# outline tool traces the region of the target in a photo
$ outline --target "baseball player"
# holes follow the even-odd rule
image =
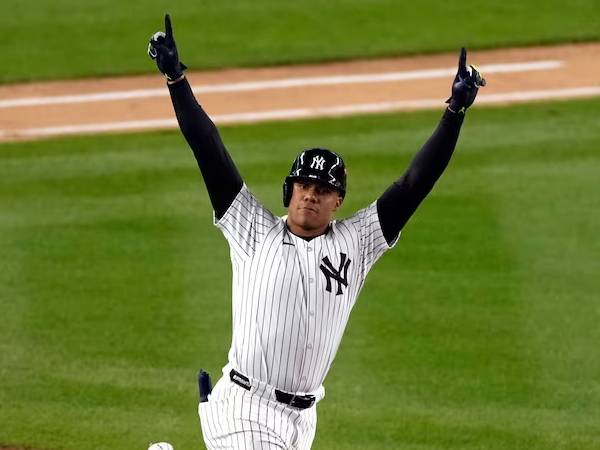
[[[204,440],[208,449],[310,449],[315,434],[317,418],[316,405],[324,396],[323,382],[333,362],[351,311],[369,271],[382,254],[395,245],[402,229],[446,167],[454,150],[466,109],[473,103],[478,89],[486,83],[475,68],[467,69],[465,48],[461,50],[457,72],[446,109],[437,128],[415,157],[406,172],[377,199],[347,219],[332,220],[346,194],[346,171],[342,156],[323,148],[307,148],[297,156],[283,184],[283,203],[287,208],[287,215],[279,218],[261,204],[244,182],[220,138],[217,128],[195,99],[178,55],[168,14],[165,18],[165,32],[156,32],[150,40],[148,52],[166,78],[179,126],[193,152],[205,182],[214,211],[214,222],[229,244],[233,275],[232,292],[233,329],[231,345],[223,374],[211,392],[205,373],[201,373],[201,398],[199,413]]]

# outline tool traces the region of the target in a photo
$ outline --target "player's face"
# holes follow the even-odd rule
[[[293,191],[288,210],[288,225],[291,231],[295,234],[304,237],[313,237],[324,233],[331,221],[334,212],[341,206],[343,199],[336,190],[324,184],[312,182],[295,182],[293,186]]]

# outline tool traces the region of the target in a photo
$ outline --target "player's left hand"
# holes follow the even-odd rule
[[[469,70],[466,65],[466,57],[467,51],[463,46],[460,54],[457,73],[452,86],[452,96],[445,102],[449,104],[449,109],[454,112],[463,112],[473,104],[479,88],[486,85],[486,81],[475,67],[471,65]]]
[[[169,14],[165,14],[165,32],[159,31],[152,36],[148,45],[148,55],[155,61],[160,72],[164,74],[166,78],[170,81],[176,80],[182,76],[184,70],[188,68],[179,61],[178,53],[173,35],[172,27]]]

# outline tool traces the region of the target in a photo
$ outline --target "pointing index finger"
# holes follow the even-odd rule
[[[173,34],[171,22],[169,14],[165,14],[165,31],[166,37],[167,39],[171,39]]]
[[[466,49],[462,46],[460,54],[458,67],[458,71],[462,79],[469,75],[467,70],[466,63],[466,57],[467,53]]]

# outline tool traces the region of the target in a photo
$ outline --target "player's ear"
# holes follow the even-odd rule
[[[343,197],[338,195],[335,206],[334,211],[337,211],[341,206],[343,202]]]

